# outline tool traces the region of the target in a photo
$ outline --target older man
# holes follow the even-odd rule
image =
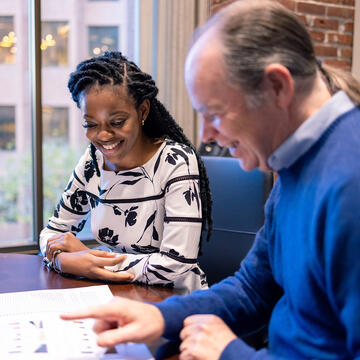
[[[198,291],[184,297],[173,297],[159,304],[144,304],[117,299],[110,305],[63,318],[86,317],[98,318],[95,329],[99,334],[99,345],[112,345],[119,342],[148,340],[162,335],[171,338],[181,337],[180,359],[258,359],[275,358],[298,359],[345,359],[360,358],[360,211],[360,167],[357,162],[360,157],[360,85],[351,76],[321,65],[316,59],[310,37],[303,26],[292,13],[274,1],[240,0],[223,9],[198,32],[188,55],[185,68],[186,83],[193,106],[202,116],[201,136],[204,141],[214,141],[229,148],[232,155],[239,158],[243,169],[275,170],[280,175],[267,203],[265,225],[257,234],[253,247],[235,274],[205,291]],[[240,337],[265,325],[269,320],[269,348],[258,351],[245,344]]]

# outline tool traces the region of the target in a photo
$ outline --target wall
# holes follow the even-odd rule
[[[296,13],[306,26],[313,40],[316,54],[325,63],[346,70],[351,70],[353,51],[354,18],[355,8],[355,0],[277,0]],[[211,0],[211,12],[214,13],[224,6],[234,1],[232,0]]]

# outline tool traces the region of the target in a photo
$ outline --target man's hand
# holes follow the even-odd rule
[[[60,315],[62,319],[67,320],[90,318],[96,319],[94,326],[94,330],[98,335],[98,345],[106,347],[115,345],[120,343],[133,342],[141,342],[150,341],[156,339],[162,335],[164,330],[164,320],[160,311],[155,306],[137,301],[116,297],[108,304],[95,307],[77,313]]]
[[[180,334],[180,337],[182,341],[180,348],[181,353],[179,359],[184,360],[196,359],[199,360],[214,360],[218,359],[225,348],[231,341],[238,338],[223,321],[223,320],[214,315],[194,315],[187,317],[184,321],[184,327]]]
[[[106,269],[103,267],[112,267],[121,264],[125,259],[127,255],[122,255],[117,258],[115,253],[99,250],[82,250],[84,251],[72,252],[61,252],[56,258],[56,265],[62,272],[85,277],[89,279],[93,279],[117,282],[131,282],[134,278],[134,274],[124,271],[114,272]]]
[[[46,251],[46,255],[50,262],[53,260],[53,254],[56,250],[60,250],[63,252],[75,252],[90,249],[81,242],[81,241],[70,232],[67,232],[62,234],[56,235],[50,238],[47,242]]]

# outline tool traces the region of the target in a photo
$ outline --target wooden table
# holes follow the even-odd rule
[[[42,257],[36,255],[14,254],[3,254],[0,254],[0,293],[26,291],[49,289],[60,289],[81,287],[103,285],[105,282],[97,281],[92,281],[61,276],[43,265]],[[169,289],[153,286],[143,286],[132,284],[108,284],[113,294],[114,295],[135,300],[157,302],[165,299],[170,296],[176,293]],[[173,356],[168,360],[174,360],[179,357]],[[153,352],[155,346],[149,346]]]

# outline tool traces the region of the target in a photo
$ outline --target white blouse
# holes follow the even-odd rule
[[[207,287],[206,277],[197,262],[202,220],[201,203],[199,187],[199,175],[197,159],[191,148],[167,139],[163,143],[153,157],[142,166],[129,170],[116,172],[103,170],[104,159],[101,152],[95,151],[99,166],[100,178],[96,173],[95,167],[88,147],[75,169],[61,199],[47,225],[40,234],[40,249],[45,256],[47,240],[56,234],[70,231],[75,235],[82,230],[90,212],[91,220],[91,230],[94,237],[100,244],[105,245],[115,252],[128,255],[122,264],[110,268],[114,271],[127,271],[135,274],[134,281],[145,284],[155,284],[182,289],[184,293]]]

